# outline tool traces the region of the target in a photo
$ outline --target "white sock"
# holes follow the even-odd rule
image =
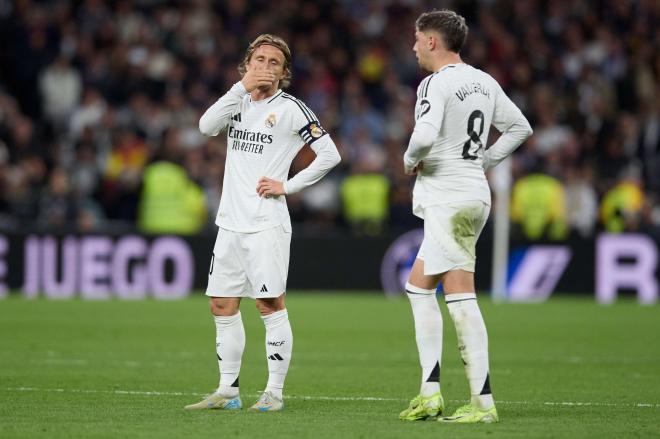
[[[269,391],[279,398],[282,398],[282,391],[289,366],[292,352],[293,337],[287,310],[284,309],[262,317],[266,331],[266,351],[269,374],[267,385],[265,390]]]
[[[245,345],[245,333],[240,311],[236,315],[230,316],[214,316],[216,331],[216,350],[220,374],[220,379],[218,391],[224,395],[235,396],[239,394],[239,376],[241,364],[241,360]]]
[[[484,321],[477,302],[475,293],[460,293],[445,295],[447,306],[455,325],[460,352],[464,363],[471,393],[471,403],[482,409],[491,408],[494,404],[489,381],[488,346],[488,337]]]
[[[443,321],[436,297],[436,290],[426,290],[407,283],[405,289],[410,301],[414,319],[416,339],[422,373],[422,380],[420,394],[426,397],[430,396],[440,391],[440,369],[442,352],[443,332]]]

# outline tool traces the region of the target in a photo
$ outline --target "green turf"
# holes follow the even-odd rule
[[[418,389],[419,372],[410,311],[406,300],[388,300],[376,294],[327,295],[293,292],[287,301],[295,336],[293,360],[286,386],[286,412],[271,414],[185,411],[181,409],[215,387],[217,380],[213,325],[203,297],[173,302],[141,301],[115,301],[103,302],[27,300],[11,298],[0,302],[0,438],[63,437],[199,438],[258,437],[324,438],[507,437],[648,437],[660,435],[660,307],[641,307],[629,301],[603,308],[586,299],[554,299],[543,305],[493,305],[487,300],[480,301],[490,334],[491,380],[502,422],[495,425],[441,425],[435,422],[404,423],[396,416]],[[241,377],[241,391],[245,406],[252,403],[266,382],[266,368],[263,326],[250,300],[242,308],[248,338]],[[444,366],[442,370],[443,394],[453,410],[469,392],[458,356],[453,327],[443,307],[445,322]]]

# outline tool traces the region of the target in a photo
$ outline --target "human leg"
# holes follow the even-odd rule
[[[266,331],[265,341],[269,375],[267,384],[261,399],[250,409],[260,411],[277,411],[283,409],[283,389],[291,358],[293,342],[293,336],[284,301],[285,295],[283,294],[278,297],[257,299],[256,305],[262,317]]]
[[[425,275],[440,274],[444,294],[450,316],[456,329],[459,348],[470,386],[472,411],[461,408],[453,419],[474,422],[495,422],[497,418],[490,387],[488,356],[488,339],[485,324],[476,300],[474,280],[474,273],[476,261],[476,243],[488,216],[490,206],[481,202],[465,202],[433,207],[425,212],[425,243],[427,243],[425,266]]]
[[[198,403],[189,405],[185,409],[238,409],[242,406],[239,395],[239,379],[241,360],[245,345],[245,333],[239,307],[242,295],[245,289],[247,279],[234,253],[234,233],[220,229],[211,262],[207,292],[211,313],[213,317],[216,330],[216,352],[218,363],[220,379],[216,391]],[[232,297],[217,297],[228,293]]]
[[[411,304],[415,328],[415,335],[422,372],[420,391],[419,395],[411,401],[409,407],[400,413],[400,418],[406,420],[419,420],[436,416],[442,412],[444,404],[441,394],[440,382],[443,330],[443,323],[436,297],[436,290],[440,275],[424,275],[424,259],[416,258],[406,288],[406,292]]]
[[[210,305],[216,329],[216,351],[220,376],[218,389],[198,403],[189,405],[184,408],[188,409],[240,409],[242,405],[239,394],[239,378],[242,356],[245,345],[245,333],[239,309],[240,297],[210,297]]]
[[[249,237],[245,244],[249,249],[253,263],[247,271],[248,277],[252,286],[251,295],[255,298],[256,306],[260,313],[266,330],[265,341],[269,375],[266,387],[260,399],[252,406],[250,410],[263,411],[280,411],[283,407],[283,389],[291,359],[293,343],[293,336],[285,303],[285,295],[289,258],[289,250],[291,234],[282,227],[276,227]]]
[[[488,348],[488,337],[485,323],[479,308],[474,290],[474,273],[462,270],[457,270],[446,273],[443,277],[443,286],[445,290],[445,299],[449,313],[455,325],[460,352],[464,365],[470,388],[472,404],[482,409],[490,409],[494,404],[490,386]]]

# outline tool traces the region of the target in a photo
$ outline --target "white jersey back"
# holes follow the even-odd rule
[[[258,101],[252,101],[249,94],[245,95],[232,111],[231,121],[227,127],[227,153],[221,200],[216,220],[216,225],[229,230],[245,233],[257,232],[282,224],[290,232],[291,226],[285,196],[270,198],[260,197],[256,191],[258,180],[264,176],[280,181],[286,181],[291,164],[296,155],[305,144],[310,144],[326,134],[313,112],[297,99],[279,90],[273,97]]]
[[[523,115],[505,94],[497,82],[487,73],[466,64],[459,63],[447,65],[424,79],[418,88],[415,112],[416,124],[427,123],[437,129],[438,135],[430,150],[423,160],[424,166],[422,171],[418,173],[413,194],[413,213],[420,215],[424,207],[447,202],[480,200],[490,204],[490,191],[483,169],[483,155],[486,147],[491,123],[502,132]]]

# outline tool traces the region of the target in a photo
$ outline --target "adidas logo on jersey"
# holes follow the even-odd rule
[[[241,122],[241,113],[238,113],[232,117],[232,120],[239,122]]]
[[[263,284],[261,289],[260,292],[268,292],[268,290],[266,286],[264,285],[266,284]]]

